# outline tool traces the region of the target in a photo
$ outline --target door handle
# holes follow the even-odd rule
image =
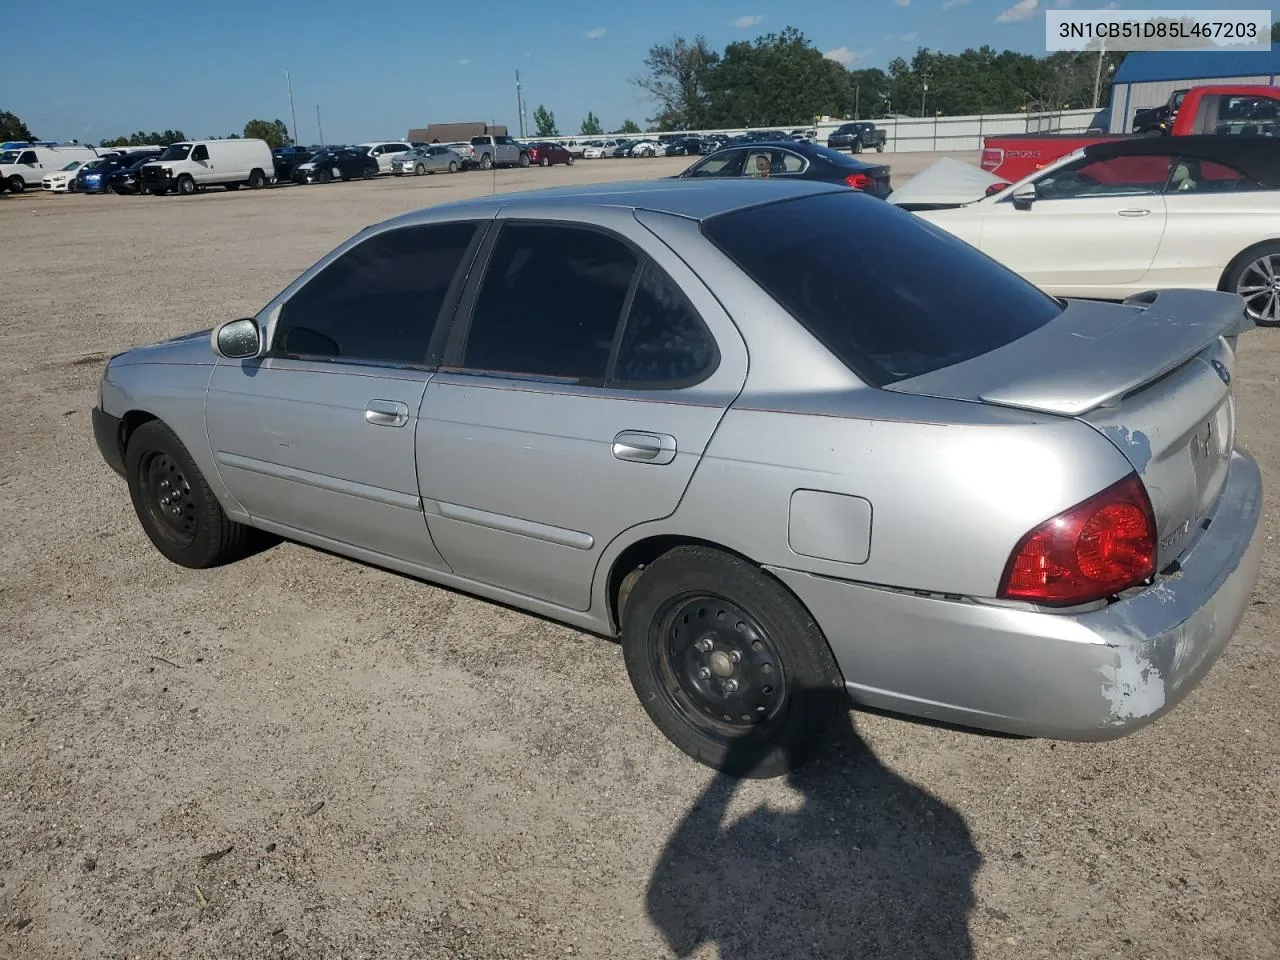
[[[408,420],[408,406],[401,402],[374,399],[368,403],[365,413],[365,421],[372,425],[395,427],[404,426]]]
[[[1151,210],[1143,208],[1125,208],[1117,211],[1117,215],[1131,218],[1144,217],[1150,214]]]
[[[622,431],[615,436],[612,447],[614,458],[627,461],[655,464],[669,464],[674,460],[677,452],[676,441],[673,436],[639,431]]]

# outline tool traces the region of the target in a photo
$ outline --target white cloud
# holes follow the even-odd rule
[[[905,42],[909,42],[913,41],[917,39],[920,33],[913,31],[908,33],[901,36],[900,39]]]
[[[585,38],[589,40],[594,40],[599,39],[605,36],[608,31],[602,27],[597,27],[585,33]]]
[[[1074,0],[1053,0],[1052,6],[1056,9],[1064,9],[1071,8],[1074,4]]]
[[[845,46],[841,46],[832,50],[828,51],[823,54],[824,58],[837,62],[847,67],[853,63],[857,56]]]
[[[746,29],[758,25],[764,18],[760,15],[745,15],[739,17],[732,21],[732,25],[741,29]]]
[[[942,10],[949,10],[966,5],[972,0],[943,0],[941,7]]]
[[[899,7],[909,7],[912,0],[894,0],[895,5]]]
[[[465,65],[469,65],[472,60],[464,58],[457,61],[460,64]]]
[[[1039,6],[1039,0],[1019,0],[1015,4],[998,15],[996,22],[1006,23],[1023,21],[1031,17]]]

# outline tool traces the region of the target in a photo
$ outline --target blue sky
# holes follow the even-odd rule
[[[847,64],[884,67],[893,56],[911,56],[919,45],[951,52],[983,44],[1040,54],[1044,49],[1044,10],[1050,6],[1103,7],[1104,3],[1061,0],[645,0],[627,4],[565,0],[533,4],[487,0],[435,3],[337,3],[321,0],[302,5],[226,0],[211,5],[163,4],[150,15],[77,0],[66,0],[45,8],[41,24],[18,32],[6,55],[10,82],[0,89],[0,108],[17,113],[42,138],[93,140],[141,129],[180,128],[193,138],[240,131],[248,118],[281,119],[292,126],[285,80],[286,66],[291,71],[300,140],[317,141],[316,104],[320,105],[326,140],[331,142],[403,137],[409,127],[431,122],[490,119],[516,128],[514,70],[521,70],[531,125],[533,107],[542,102],[555,113],[561,132],[575,132],[589,109],[610,129],[629,117],[641,123],[654,111],[631,83],[652,43],[702,32],[715,47],[794,24],[822,51]],[[1239,8],[1251,5],[1235,1],[1121,3],[1122,8]]]

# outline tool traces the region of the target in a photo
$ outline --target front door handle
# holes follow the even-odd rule
[[[676,441],[673,436],[639,431],[622,431],[615,436],[612,447],[614,456],[621,460],[654,464],[669,464],[674,460],[677,452]]]
[[[365,421],[371,425],[395,427],[402,427],[408,422],[408,406],[402,402],[374,399],[368,403],[365,413]]]
[[[1119,216],[1133,218],[1144,217],[1150,214],[1150,209],[1140,208],[1127,208],[1116,211]]]

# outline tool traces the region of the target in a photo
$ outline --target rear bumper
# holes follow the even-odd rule
[[[120,441],[121,431],[121,420],[106,413],[98,407],[94,407],[91,412],[92,427],[96,443],[103,459],[116,473],[125,476],[125,469]]]
[[[1170,711],[1203,679],[1232,636],[1249,602],[1257,574],[1262,543],[1257,531],[1261,514],[1261,475],[1254,460],[1237,451],[1210,527],[1182,558],[1180,570],[1139,593],[1088,614],[1056,614],[916,596],[782,569],[773,570],[803,601],[826,633],[853,700],[869,706],[971,727],[1063,740],[1109,740],[1129,734]]]

